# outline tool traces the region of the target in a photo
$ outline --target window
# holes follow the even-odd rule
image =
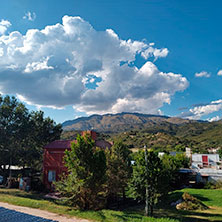
[[[56,172],[53,170],[49,170],[48,175],[48,181],[51,182],[55,181],[56,179]]]

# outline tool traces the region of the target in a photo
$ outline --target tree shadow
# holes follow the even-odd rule
[[[155,209],[154,213],[154,217],[159,218],[164,217],[168,217],[174,219],[176,219],[183,222],[198,222],[202,221],[205,222],[209,221],[213,221],[217,222],[222,221],[222,215],[217,213],[209,213],[205,211],[201,212],[197,211],[188,211],[172,209]],[[210,218],[216,218],[214,219],[208,219]],[[218,216],[218,220],[217,218]]]
[[[163,198],[159,204],[155,206],[154,213],[154,217],[157,218],[169,218],[178,220],[182,222],[197,222],[204,221],[202,222],[212,221],[217,222],[222,221],[222,214],[216,213],[214,213],[214,211],[210,209],[205,211],[194,211],[177,210],[175,206],[171,206],[171,202],[175,202],[181,198],[184,192],[180,191],[179,192],[175,192],[168,195],[167,197]],[[143,203],[142,205],[136,206],[130,209],[130,208],[128,209],[134,211],[142,215],[144,212],[145,205]],[[210,199],[203,196],[199,194],[195,195],[192,196],[194,196],[200,200],[203,201],[209,201]]]
[[[45,193],[40,193],[31,191],[29,192],[24,191],[20,190],[11,189],[11,190],[0,189],[0,194],[3,195],[9,195],[17,197],[27,198],[35,200],[46,200],[53,203],[58,204],[60,204],[61,205],[58,200],[46,198],[44,197],[45,195]]]
[[[111,213],[112,217],[116,219],[116,221],[136,221],[134,222],[138,221],[142,221],[143,219],[143,215],[138,215],[138,213],[134,212],[136,213],[132,212],[124,211],[123,212],[121,215],[112,213],[112,215]]]
[[[192,196],[193,196],[200,200],[201,201],[210,201],[210,199],[202,196],[203,195],[197,194],[192,194]]]

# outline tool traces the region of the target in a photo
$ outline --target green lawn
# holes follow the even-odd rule
[[[193,195],[199,199],[205,204],[208,206],[222,207],[222,189],[217,190],[211,189],[185,189],[183,190]]]
[[[65,206],[60,203],[50,200],[44,199],[42,195],[37,194],[29,193],[15,189],[0,189],[0,201],[5,202],[16,205],[23,206],[45,210],[55,213],[63,215],[73,216],[87,219],[95,221],[101,221],[114,222],[118,221],[147,222],[177,222],[177,220],[170,219],[166,218],[151,218],[143,216],[139,211],[115,211],[111,210],[91,211],[83,211],[75,210],[67,206]]]
[[[163,200],[163,203],[160,203],[157,210],[162,217],[166,215],[169,217],[175,218],[181,221],[190,222],[209,221],[213,221],[217,222],[222,221],[222,190],[206,189],[191,189],[185,188],[187,189],[180,190],[173,192],[169,195],[167,199]],[[203,203],[209,207],[209,209],[204,211],[185,211],[181,210],[179,211],[174,208],[170,206],[170,203],[177,201],[181,197],[184,192],[187,192],[201,200]]]
[[[62,203],[44,199],[42,195],[24,192],[16,189],[0,189],[0,201],[5,202],[16,205],[25,206],[45,210],[59,214],[63,215],[74,216],[91,220],[96,221],[113,222],[117,221],[148,222],[176,222],[180,221],[185,222],[198,222],[213,221],[217,222],[222,221],[222,190],[191,189],[185,189],[176,191],[172,193],[155,208],[154,215],[155,218],[151,218],[143,216],[144,212],[144,206],[140,206],[132,208],[130,208],[125,211],[104,210],[98,211],[83,211],[75,210],[70,207],[62,205]],[[170,203],[179,199],[183,193],[183,192],[187,192],[193,195],[199,199],[205,204],[211,208],[205,211],[194,211],[190,212],[186,211],[179,211],[174,208],[176,207],[171,207]]]

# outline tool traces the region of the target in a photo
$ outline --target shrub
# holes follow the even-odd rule
[[[209,181],[204,185],[205,190],[206,189],[221,189],[222,187],[222,181],[220,180],[219,180],[215,182]]]
[[[176,209],[181,210],[205,210],[209,208],[205,205],[199,200],[193,196],[188,193],[185,192],[182,196],[182,197],[184,201],[176,205]]]
[[[220,180],[216,182],[215,185],[215,189],[221,189],[222,187],[222,180]]]

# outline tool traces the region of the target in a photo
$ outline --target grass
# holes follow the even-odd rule
[[[112,210],[90,211],[85,211],[75,210],[56,201],[44,199],[44,196],[39,194],[29,193],[15,189],[0,189],[0,201],[15,205],[29,207],[44,210],[62,215],[71,216],[87,219],[95,221],[101,221],[112,222],[121,221],[126,222],[124,221],[143,222],[177,222],[177,220],[166,218],[154,218],[146,217],[138,211],[128,210],[130,211],[116,211]]]
[[[201,200],[202,202],[208,206],[222,207],[222,189],[183,189],[187,192]]]
[[[75,210],[70,207],[64,205],[60,202],[51,200],[44,199],[43,195],[31,193],[27,193],[16,189],[0,189],[0,201],[5,202],[16,205],[23,206],[45,210],[62,215],[73,216],[87,219],[95,221],[113,222],[118,221],[123,222],[127,221],[140,222],[176,222],[180,221],[185,222],[202,222],[213,221],[217,222],[222,221],[222,190],[190,189],[186,189],[180,190],[173,192],[164,200],[158,205],[154,211],[155,218],[152,218],[143,216],[144,212],[144,206],[142,205],[136,207],[130,208],[124,211],[105,210],[97,211],[85,211]],[[169,205],[174,201],[178,201],[183,193],[183,192],[187,192],[191,194],[199,199],[210,208],[204,211],[179,211]]]
[[[180,190],[173,192],[169,195],[167,199],[163,200],[163,202],[159,204],[158,208],[159,210],[159,215],[163,217],[165,214],[169,217],[175,218],[181,221],[188,222],[210,221],[214,221],[217,222],[222,221],[222,190],[204,189],[191,189],[185,188],[187,189]],[[206,205],[210,208],[208,210],[200,211],[190,211],[176,210],[175,207],[170,207],[170,203],[177,201],[181,197],[184,192],[187,192],[194,196],[200,200]]]

